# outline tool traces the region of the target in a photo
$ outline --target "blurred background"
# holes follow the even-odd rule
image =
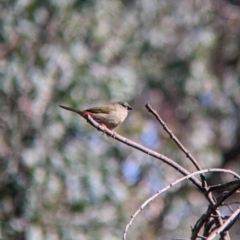
[[[158,190],[180,177],[178,173],[161,162],[103,135],[78,116],[59,108],[58,104],[82,109],[123,100],[129,102],[134,108],[125,122],[117,128],[116,132],[163,154],[176,161],[192,172],[194,168],[145,108],[145,104],[149,102],[198,161],[203,168],[220,167],[231,169],[239,173],[240,143],[240,1],[208,0],[97,0],[52,0],[48,1],[26,0],[0,1],[0,191],[0,238],[8,240],[80,240],[121,239],[125,225],[141,203]],[[141,212],[128,231],[128,239],[170,239],[180,237],[190,238],[191,227],[207,208],[207,202],[194,186],[189,183],[175,187],[159,197]],[[210,183],[214,184],[231,180],[229,176],[216,174],[208,175]],[[231,230],[232,239],[239,239],[240,227]]]

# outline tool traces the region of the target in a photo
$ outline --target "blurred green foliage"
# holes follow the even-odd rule
[[[131,215],[150,194],[177,178],[175,171],[164,165],[99,133],[77,116],[58,108],[58,103],[77,108],[84,108],[121,100],[128,101],[135,109],[128,118],[116,131],[125,136],[163,153],[193,171],[194,169],[143,107],[146,102],[150,102],[174,132],[199,161],[202,167],[225,166],[234,170],[239,169],[240,109],[240,8],[225,1],[195,1],[184,0],[156,1],[152,0],[132,1],[88,0],[52,1],[1,1],[0,28],[0,175],[0,236],[4,239],[50,240],[67,239],[121,239],[124,227]],[[170,194],[159,198],[150,205],[132,226],[129,233],[129,239],[169,239],[179,237],[190,237],[190,227],[205,210],[204,201],[195,189],[188,187],[180,187],[172,190]],[[219,181],[219,177],[213,175],[211,182]],[[239,231],[235,229],[232,236],[239,236]],[[220,176],[224,182],[226,176]]]

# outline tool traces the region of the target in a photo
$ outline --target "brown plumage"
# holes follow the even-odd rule
[[[102,125],[106,126],[107,128],[111,130],[115,128],[123,122],[127,116],[129,110],[132,110],[132,108],[128,103],[124,102],[117,102],[108,105],[99,107],[95,107],[84,110],[78,110],[60,105],[59,106],[64,109],[70,111],[74,112],[85,118],[89,115],[97,122]]]

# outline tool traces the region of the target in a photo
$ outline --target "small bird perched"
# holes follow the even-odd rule
[[[123,122],[127,116],[129,110],[132,110],[132,107],[126,102],[117,102],[105,106],[99,107],[95,107],[84,110],[78,110],[60,105],[58,106],[60,107],[67,110],[74,112],[87,119],[87,115],[90,115],[95,121],[111,130],[115,128]]]

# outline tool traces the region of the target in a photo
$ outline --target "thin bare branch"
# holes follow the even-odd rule
[[[196,160],[191,154],[183,145],[168,127],[167,125],[162,119],[157,112],[157,111],[152,108],[148,102],[146,105],[145,105],[149,112],[153,114],[158,121],[162,126],[163,128],[169,135],[177,145],[184,153],[189,160],[193,163],[197,170],[201,170],[201,168],[197,161]]]
[[[155,158],[162,161],[172,167],[183,175],[186,176],[190,174],[187,170],[175,162],[171,159],[148,148],[147,148],[120,135],[104,127],[99,124],[89,115],[88,116],[87,114],[86,119],[88,122],[90,124],[98,130],[104,133],[110,137],[117,140],[142,152],[146,153],[146,154]],[[194,185],[202,191],[203,191],[202,186],[201,188],[201,183],[197,178],[193,177],[191,177],[190,180]]]
[[[207,213],[203,215],[202,216],[199,220],[196,225],[192,231],[192,238],[190,239],[196,239],[197,236],[200,230],[204,224],[205,222],[206,224],[207,220],[218,207],[221,206],[222,203],[233,194],[239,189],[240,189],[240,185],[238,185],[231,190],[224,194],[222,197],[215,205],[208,209]],[[220,226],[222,225],[221,223]]]
[[[207,239],[208,240],[212,240],[216,238],[217,236],[218,235],[219,235],[227,231],[228,231],[228,230],[237,220],[240,215],[240,205],[229,218],[226,222],[213,232]]]
[[[185,176],[191,175],[187,170],[175,162],[171,159],[148,148],[145,147],[130,140],[121,136],[110,130],[102,126],[92,119],[91,116],[87,115],[85,119],[87,120],[89,124],[90,124],[98,130],[115,139],[121,142],[147,154],[167,164]],[[194,176],[192,176],[188,179],[202,192],[203,192],[206,198],[209,202],[212,209],[211,213],[214,212],[216,216],[215,218],[216,224],[220,225],[220,227],[223,223],[220,214],[218,210],[213,207],[215,207],[215,203],[213,198],[210,191],[210,193],[209,193],[201,186],[201,182]],[[192,236],[198,236],[198,226]],[[225,240],[229,239],[228,236],[222,236]],[[200,226],[199,231],[201,228]]]
[[[165,192],[169,189],[177,184],[178,184],[187,179],[189,179],[196,175],[198,175],[209,172],[222,172],[230,174],[239,179],[240,179],[240,176],[231,170],[221,169],[213,168],[215,169],[208,169],[195,172],[179,179],[174,182],[175,183],[170,184],[166,187],[161,190],[159,190],[152,196],[145,201],[137,210],[131,217],[130,221],[129,222],[126,226],[124,231],[123,240],[126,240],[126,235],[129,228],[132,224],[133,221],[140,212],[151,202],[157,197],[161,194]]]
[[[208,188],[208,192],[211,192],[216,190],[220,191],[218,190],[223,190],[232,186],[239,185],[240,185],[240,180],[236,180],[222,184],[218,184],[218,185],[211,186]]]
[[[147,102],[146,107],[148,110],[150,112],[155,116],[158,121],[163,127],[165,131],[169,134],[170,138],[172,138],[179,148],[184,152],[187,157],[194,165],[197,169],[197,170],[201,170],[201,168],[199,164],[198,164],[196,160],[190,153],[176,137],[172,132],[167,126],[165,122],[164,122],[156,111],[151,107],[149,103],[148,104]],[[203,174],[199,175],[201,176],[203,192],[205,195],[210,204],[210,206],[214,206],[215,202],[211,192],[206,193],[205,191],[207,188],[207,183],[205,178]],[[218,217],[215,218],[216,223],[217,221],[220,225],[223,223],[221,218],[220,213],[216,208],[215,211],[215,212]],[[227,238],[229,237],[224,237],[225,240],[229,239]],[[198,235],[194,234],[196,238],[196,236]]]

